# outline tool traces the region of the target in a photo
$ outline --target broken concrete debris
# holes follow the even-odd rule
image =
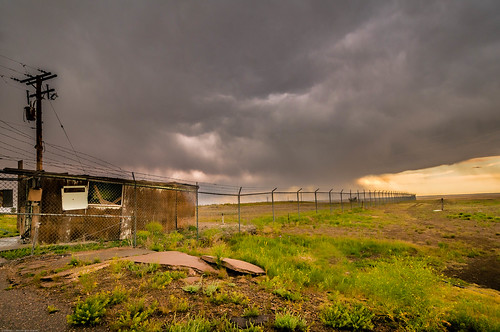
[[[223,258],[221,264],[224,267],[231,270],[241,273],[256,275],[265,274],[265,271],[260,267],[250,263],[240,260],[228,258]],[[201,259],[211,264],[216,264],[217,262],[216,258],[212,256],[202,256]]]
[[[200,273],[216,273],[216,270],[209,265],[198,257],[189,255],[178,251],[168,251],[164,252],[157,252],[144,255],[131,257],[127,258],[127,259],[137,263],[156,263],[162,265],[166,265],[174,268],[177,267],[190,268]]]

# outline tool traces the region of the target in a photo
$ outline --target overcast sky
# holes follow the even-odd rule
[[[0,0],[0,118],[13,126],[23,123],[22,109],[26,103],[26,87],[9,77],[23,78],[25,70],[34,75],[37,67],[59,75],[49,82],[59,96],[52,104],[76,150],[98,157],[126,169],[175,177],[188,180],[248,186],[308,186],[324,188],[354,187],[358,178],[373,174],[397,173],[459,162],[473,158],[500,155],[500,1],[267,1],[10,1]],[[49,103],[44,101],[44,141],[70,147]],[[10,138],[3,136],[0,140],[3,167],[16,167],[13,159],[20,158],[12,150]],[[33,129],[18,125],[19,129],[34,137]],[[25,142],[16,142],[31,152],[35,150]]]

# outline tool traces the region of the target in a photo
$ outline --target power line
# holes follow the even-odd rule
[[[4,68],[11,71],[15,72],[22,75],[31,76],[27,74],[14,69],[0,64],[0,67]]]
[[[67,133],[56,111],[50,99],[49,98],[49,103],[56,116],[57,119],[72,149],[82,168],[82,171],[86,172],[85,171],[85,170],[78,155],[77,155],[72,143],[71,142]]]
[[[19,142],[30,145],[31,146],[32,146],[32,142],[28,142],[24,140],[19,139],[9,135],[2,132],[0,132],[0,135],[2,135],[6,137],[10,138],[18,142]],[[2,128],[1,126],[0,128]]]
[[[25,68],[28,67],[32,68],[33,69],[37,70],[37,68],[35,68],[26,64],[23,63],[14,59],[9,57],[2,54],[0,54],[0,57],[2,57],[9,60],[14,62],[20,65]]]
[[[76,151],[80,156],[80,159],[86,160],[90,162],[108,169],[118,171],[127,172],[118,166],[108,162],[101,159],[85,153]],[[65,147],[50,143],[46,143],[46,145],[53,147],[58,150],[64,153],[71,154],[73,154],[71,150]],[[82,156],[86,156],[90,158],[87,158]],[[91,158],[93,159],[88,159]]]
[[[24,90],[24,89],[9,83],[5,78],[6,78],[5,75],[1,74],[0,75],[0,76],[4,82],[5,84],[9,86],[17,89],[25,91]]]
[[[4,121],[2,120],[0,120],[0,122],[3,122],[6,126],[7,124],[8,128],[4,126],[0,126],[0,128],[4,129],[12,133],[16,134],[25,138],[33,139],[31,138],[34,138],[25,133],[15,128],[14,128]]]

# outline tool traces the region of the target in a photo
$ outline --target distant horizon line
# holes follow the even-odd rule
[[[416,197],[418,201],[418,199],[435,198],[469,198],[467,197],[476,198],[481,198],[485,199],[490,198],[500,198],[500,192],[496,193],[489,193],[485,192],[487,193],[473,193],[451,194],[423,194],[421,195],[417,194]]]

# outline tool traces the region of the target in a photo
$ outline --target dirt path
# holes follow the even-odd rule
[[[31,285],[23,286],[33,275],[43,270],[49,271],[67,265],[72,255],[48,255],[39,257],[27,257],[16,262],[11,262],[0,267],[0,331],[7,330],[54,331],[85,331],[85,328],[71,329],[66,320],[66,316],[72,312],[72,305],[70,301],[66,301],[49,289],[36,288]],[[91,261],[97,258],[101,261],[107,260],[113,257],[126,257],[147,253],[151,251],[137,248],[112,248],[95,251],[74,253],[73,257],[83,260]],[[49,313],[49,306],[58,310],[53,313]],[[13,288],[12,280],[21,286]]]

